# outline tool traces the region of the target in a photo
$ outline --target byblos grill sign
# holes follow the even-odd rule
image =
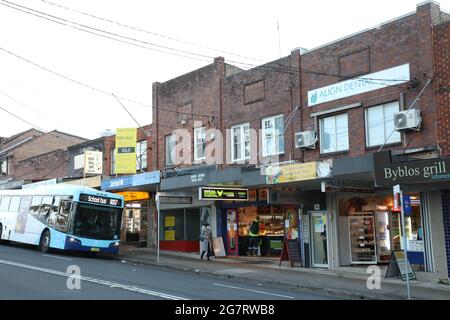
[[[383,158],[375,154],[374,159],[375,177],[377,186],[388,186],[398,184],[439,182],[440,181],[446,181],[450,180],[450,158],[439,158],[398,163],[387,163],[384,161],[379,161]]]

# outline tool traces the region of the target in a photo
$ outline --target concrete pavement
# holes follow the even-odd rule
[[[220,278],[234,279],[251,283],[261,284],[283,288],[305,290],[319,294],[329,294],[350,299],[406,299],[406,283],[398,279],[384,279],[384,271],[381,272],[381,288],[372,290],[367,288],[367,279],[369,275],[365,274],[365,269],[358,268],[335,272],[327,270],[309,269],[295,267],[290,269],[288,262],[284,262],[280,268],[278,259],[245,257],[233,258],[213,258],[209,261],[201,261],[197,253],[184,253],[165,251],[160,251],[160,261],[157,263],[156,248],[137,248],[129,246],[122,246],[119,255],[114,258],[127,262],[137,263],[158,266],[162,268],[178,270],[198,274],[204,274]],[[425,299],[450,300],[450,286],[441,284],[419,281],[411,281],[412,295],[413,299]]]

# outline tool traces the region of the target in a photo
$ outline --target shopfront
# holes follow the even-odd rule
[[[249,251],[250,233],[250,228],[252,223],[255,219],[259,222],[258,239],[258,251],[255,255],[262,256],[280,256],[284,239],[297,239],[299,235],[299,231],[298,208],[297,204],[271,204],[269,200],[270,198],[270,189],[249,189],[249,200],[245,202],[234,202],[226,201],[220,204],[222,220],[227,222],[223,225],[228,256],[241,256],[253,254]]]
[[[125,206],[122,219],[121,241],[133,245],[153,247],[156,243],[156,226],[156,208],[154,202],[154,196],[156,188],[160,181],[160,170],[151,172],[115,178],[102,181],[101,186],[101,190],[117,193],[124,196]]]
[[[159,192],[158,195],[160,206],[160,218],[159,229],[160,249],[163,250],[185,252],[199,252],[200,245],[199,240],[202,225],[208,223],[212,226],[216,224],[215,213],[215,205],[209,201],[203,201],[198,199],[198,192],[192,191],[180,191],[178,192]]]

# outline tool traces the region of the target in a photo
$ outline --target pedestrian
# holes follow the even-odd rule
[[[210,260],[210,256],[214,255],[212,247],[213,243],[212,232],[212,230],[209,223],[205,223],[202,228],[201,235],[200,234],[201,246],[201,260],[203,260],[203,257],[206,252],[207,255],[207,260]]]
[[[250,224],[248,228],[249,230],[249,238],[248,253],[246,254],[253,256],[257,255],[258,251],[259,235],[259,218],[257,215],[255,218]]]

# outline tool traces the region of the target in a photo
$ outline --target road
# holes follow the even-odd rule
[[[177,271],[151,266],[134,265],[109,258],[88,256],[78,253],[53,252],[48,254],[41,254],[33,246],[14,244],[0,244],[0,299],[75,299],[102,300],[106,299],[157,300],[161,299],[178,300],[279,300],[312,300],[333,299],[333,297],[298,291],[253,284]],[[73,276],[73,270],[80,269],[80,277]]]

